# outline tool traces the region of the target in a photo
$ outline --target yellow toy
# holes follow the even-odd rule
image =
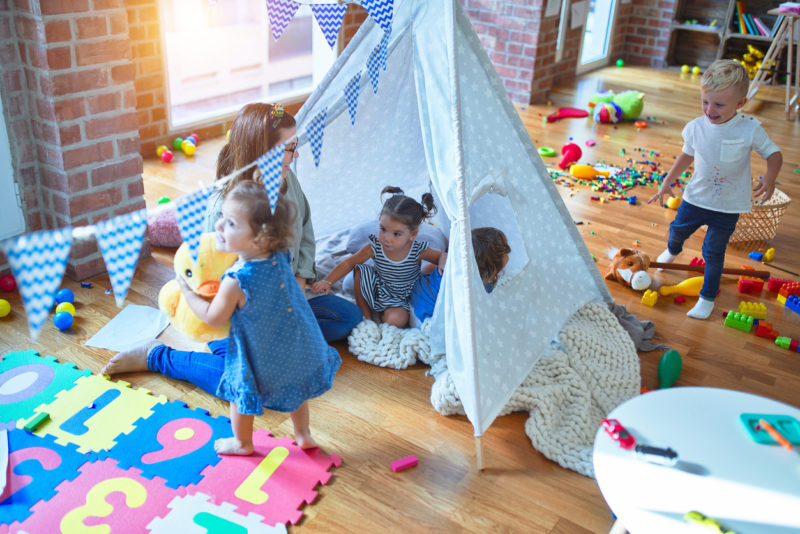
[[[647,289],[643,294],[641,301],[642,304],[647,305],[652,307],[656,304],[658,297],[658,293],[652,290]]]
[[[182,277],[195,293],[207,299],[212,299],[218,291],[222,274],[237,260],[237,255],[217,251],[213,232],[201,235],[197,261],[193,262],[187,245],[184,241],[176,251],[173,262],[176,274]],[[176,280],[171,280],[162,287],[159,293],[159,307],[169,318],[172,325],[179,331],[196,340],[204,342],[227,337],[230,327],[229,323],[221,327],[214,328],[200,321],[187,305]]]
[[[773,248],[768,248],[764,254],[763,259],[765,262],[769,262],[773,261],[775,254],[775,249]]]
[[[670,197],[666,202],[666,206],[671,209],[677,210],[682,200],[681,197]]]
[[[761,319],[766,319],[766,307],[764,303],[741,301],[743,302],[739,302],[737,311],[740,313],[746,314],[754,318]]]
[[[600,171],[593,168],[592,166],[583,164],[575,164],[571,166],[569,171],[571,176],[575,178],[582,179],[591,180],[598,176],[608,177],[610,173],[607,171]]]
[[[687,279],[674,286],[662,286],[659,291],[662,296],[670,295],[675,293],[687,296],[698,296],[702,288],[704,280],[704,276],[700,276]]]

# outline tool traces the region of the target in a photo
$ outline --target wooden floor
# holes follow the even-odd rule
[[[471,424],[463,417],[440,417],[429,404],[430,379],[422,367],[401,371],[382,369],[358,362],[339,344],[344,362],[332,390],[311,403],[312,429],[323,448],[340,454],[344,462],[293,531],[324,532],[513,532],[574,534],[607,532],[613,520],[594,480],[557,466],[533,449],[524,431],[525,414],[513,414],[498,419],[483,437],[485,470],[477,473]],[[700,112],[698,79],[677,72],[624,67],[599,70],[555,91],[550,104],[520,107],[520,114],[537,146],[561,147],[571,136],[584,150],[584,160],[625,166],[627,157],[640,157],[634,148],[656,150],[665,172],[680,150],[682,126]],[[637,316],[657,323],[657,335],[682,354],[684,370],[676,386],[711,386],[745,391],[800,405],[800,354],[790,353],[767,340],[722,326],[721,312],[736,306],[739,300],[759,300],[767,304],[769,321],[784,335],[800,338],[800,316],[776,305],[774,295],[765,292],[758,298],[739,298],[734,277],[725,277],[713,317],[705,322],[685,318],[694,298],[681,306],[664,297],[652,308],[640,304],[640,294],[611,281],[608,285],[615,300]],[[601,272],[607,268],[606,249],[634,244],[655,257],[664,247],[673,211],[643,202],[655,192],[655,186],[636,188],[639,204],[591,201],[586,187],[558,187],[579,229]],[[32,348],[98,372],[112,353],[83,346],[83,342],[117,313],[112,297],[103,293],[110,283],[101,275],[90,290],[68,281],[77,296],[77,319],[71,331],[62,334],[48,324],[37,343],[31,343],[19,296],[12,295],[13,316],[1,320],[0,352]],[[145,164],[145,189],[149,207],[163,195],[175,198],[211,180],[220,140],[201,140],[196,157],[190,160],[177,153],[172,165],[153,159]],[[585,107],[591,94],[600,89],[632,89],[647,93],[643,115],[651,118],[649,128],[637,132],[631,123],[597,125],[586,119],[566,119],[546,125],[541,118],[561,106]],[[757,113],[773,140],[783,149],[784,163],[778,186],[794,199],[800,199],[800,122],[785,122],[780,93],[772,101],[756,102]],[[190,385],[143,372],[122,377],[134,385],[218,414],[227,414],[227,405]],[[172,277],[171,251],[155,250],[152,258],[141,261],[127,301],[155,306],[159,287]],[[789,208],[771,245],[776,249],[774,265],[800,272],[800,209],[797,202]],[[291,423],[283,414],[269,413],[257,419],[257,425],[280,435],[291,435]],[[643,386],[657,388],[656,367],[660,352],[641,353]],[[417,468],[397,474],[390,472],[389,462],[413,453],[421,460]],[[729,249],[727,265],[763,267],[747,258],[750,248]],[[690,238],[681,260],[700,255],[701,235]],[[652,273],[657,283],[676,283],[686,275],[676,272]],[[161,339],[187,348],[193,345],[168,329]],[[764,172],[765,164],[754,155],[754,175]],[[773,276],[800,279],[773,269]],[[598,142],[593,149],[584,144],[589,138]]]

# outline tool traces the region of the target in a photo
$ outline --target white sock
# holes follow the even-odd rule
[[[699,297],[697,302],[693,308],[687,312],[687,316],[697,319],[707,319],[710,315],[713,310],[714,306],[714,300],[707,300],[702,297]]]
[[[677,256],[671,254],[667,247],[657,258],[656,262],[661,263],[672,263]],[[663,271],[663,268],[658,267],[657,271]]]

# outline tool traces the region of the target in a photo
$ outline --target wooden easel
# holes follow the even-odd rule
[[[800,19],[800,15],[794,13],[780,12],[776,8],[768,11],[769,15],[783,15],[784,19],[776,32],[768,50],[761,62],[759,69],[750,84],[747,96],[748,100],[753,98],[764,81],[768,73],[775,75],[776,68],[769,67],[773,62],[777,65],[780,53],[785,41],[787,44],[787,75],[785,87],[785,108],[786,120],[790,120],[798,113],[800,92],[800,32],[795,35],[795,27]],[[794,86],[792,89],[792,80],[794,72]]]

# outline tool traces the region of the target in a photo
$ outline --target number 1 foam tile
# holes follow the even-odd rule
[[[81,452],[93,451],[99,452],[113,447],[118,436],[123,433],[127,434],[134,429],[134,424],[138,419],[147,417],[152,413],[151,409],[155,404],[167,402],[164,395],[153,397],[148,390],[141,388],[131,390],[128,383],[123,381],[111,381],[105,376],[86,376],[78,379],[73,388],[58,393],[52,403],[37,407],[36,413],[48,413],[50,418],[35,431],[36,435],[50,434],[56,437],[56,441],[61,444],[74,443],[78,445]],[[18,422],[18,426],[22,426],[28,421]]]
[[[72,388],[79,377],[92,375],[90,370],[78,370],[74,363],[61,363],[53,356],[41,357],[37,351],[29,350],[22,352],[14,352],[4,355],[0,363],[0,421],[7,422],[27,419],[34,415],[35,407],[52,402],[58,392]]]
[[[55,443],[52,436],[37,436],[20,429],[11,429],[8,432],[9,461],[6,487],[0,495],[0,532],[4,531],[3,526],[22,521],[31,515],[31,507],[40,501],[52,498],[58,485],[64,481],[74,479],[78,474],[78,468],[94,457],[79,453],[76,446],[71,444],[66,446]]]
[[[211,534],[215,533],[234,534],[286,534],[287,530],[284,524],[270,526],[263,523],[263,517],[252,512],[246,516],[236,513],[232,504],[224,503],[217,505],[210,502],[210,497],[201,493],[174,498],[168,505],[171,510],[165,518],[155,517],[148,526],[151,534]]]
[[[214,443],[217,439],[233,436],[229,418],[225,417],[211,417],[207,410],[187,408],[185,403],[178,401],[155,405],[151,416],[136,421],[134,430],[128,434],[117,436],[116,445],[104,455],[116,459],[121,467],[134,467],[140,470],[143,477],[159,476],[165,479],[168,486],[175,488],[201,482],[203,469],[220,461],[220,457],[214,449]]]
[[[57,487],[58,494],[48,501],[36,504],[33,508],[34,514],[11,532],[48,533],[62,532],[69,533],[104,532],[109,534],[126,533],[145,533],[148,524],[153,518],[166,515],[168,503],[180,493],[165,486],[163,480],[142,478],[135,469],[121,470],[113,459],[84,464],[80,470],[80,475],[71,481],[64,482]]]
[[[255,453],[249,456],[224,456],[216,466],[206,468],[203,472],[204,478],[199,484],[190,487],[189,492],[198,491],[212,496],[217,503],[226,502],[233,503],[241,514],[253,512],[264,516],[267,524],[272,525],[298,522],[303,514],[299,509],[304,503],[311,504],[318,494],[314,489],[317,484],[324,484],[332,477],[329,468],[341,465],[341,458],[333,452],[329,457],[318,449],[302,450],[289,438],[276,439],[267,431],[260,429],[253,434]]]

